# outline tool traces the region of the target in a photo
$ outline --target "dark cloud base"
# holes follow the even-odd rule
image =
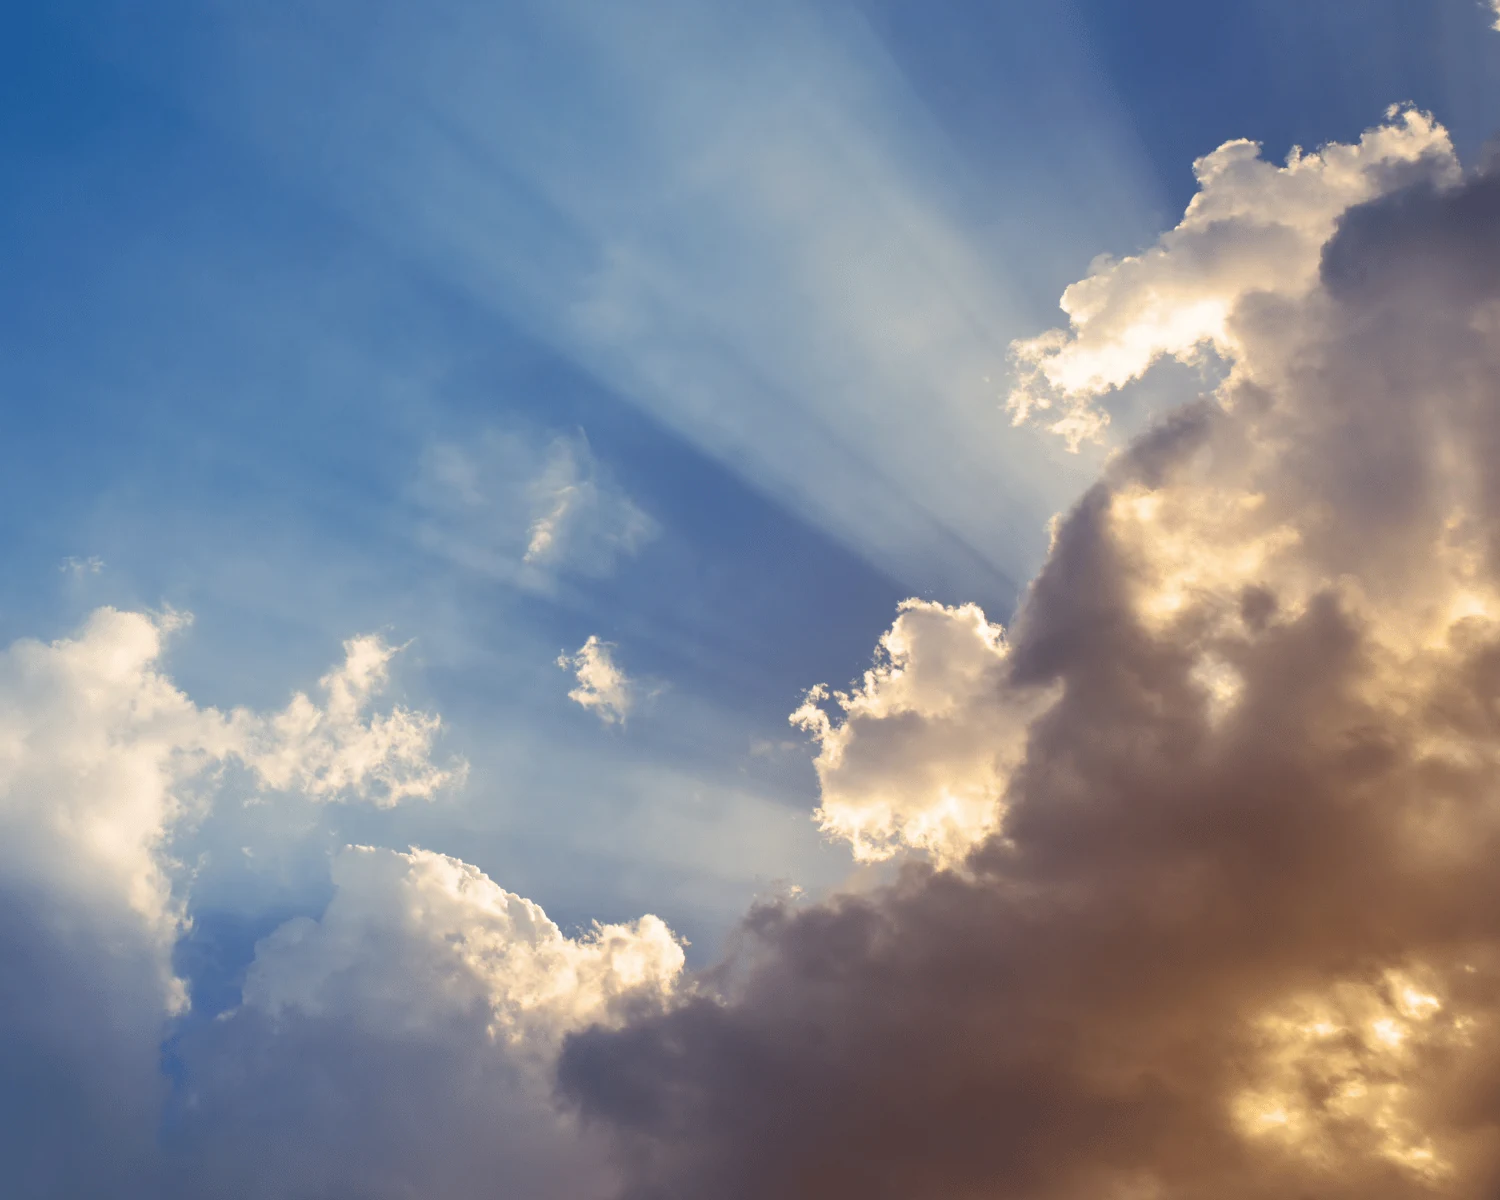
[[[619,1030],[575,1034],[560,1064],[562,1093],[617,1140],[631,1200],[884,1200],[1083,1197],[1197,1198],[1495,1196],[1500,1179],[1500,629],[1489,616],[1453,617],[1430,646],[1416,635],[1424,613],[1447,602],[1445,546],[1461,535],[1478,556],[1472,587],[1494,586],[1500,499],[1500,184],[1482,177],[1443,192],[1422,183],[1348,214],[1325,253],[1321,284],[1306,301],[1250,296],[1232,319],[1261,372],[1230,383],[1225,401],[1180,412],[1143,438],[1070,513],[1013,629],[1012,689],[1060,687],[1060,699],[1033,726],[1002,830],[957,873],[911,866],[887,889],[810,906],[767,905],[748,917],[736,953],[692,1000]],[[1164,625],[1141,599],[1156,545],[1187,538],[1192,562],[1214,563],[1217,504],[1255,495],[1257,530],[1297,523],[1299,542],[1258,575],[1220,571]],[[1134,495],[1187,498],[1154,525],[1144,550],[1120,531],[1119,504]],[[1222,713],[1200,674],[1206,660],[1232,670],[1239,690]]]

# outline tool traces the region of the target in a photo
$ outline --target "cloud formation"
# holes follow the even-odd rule
[[[1058,526],[1050,556],[1008,631],[1008,644],[977,609],[906,605],[863,685],[833,700],[844,720],[802,711],[819,741],[825,824],[870,855],[911,848],[894,883],[814,904],[766,903],[746,920],[733,956],[669,1011],[570,1039],[560,1079],[583,1113],[613,1131],[631,1200],[953,1197],[1478,1198],[1500,1187],[1500,811],[1495,790],[1500,676],[1500,395],[1500,178],[1461,178],[1444,132],[1423,115],[1399,112],[1359,142],[1268,168],[1241,142],[1210,155],[1190,218],[1146,256],[1097,269],[1073,296],[1074,329],[1020,352],[1066,417],[1166,356],[1191,357],[1206,343],[1231,367],[1215,394],[1167,417],[1122,454]],[[965,801],[939,837],[926,819],[946,791]]]
[[[608,1195],[613,1177],[601,1146],[553,1104],[552,1064],[563,1034],[592,1024],[617,1025],[628,1012],[659,1007],[682,971],[683,948],[654,916],[566,937],[536,904],[501,889],[473,867],[444,855],[350,847],[333,860],[335,895],[321,917],[290,920],[258,945],[240,1007],[190,1036],[182,1050],[191,1087],[180,1102],[179,1177],[214,1194],[237,1196],[342,1195],[488,1197],[497,1194],[570,1200]]]
[[[332,859],[333,899],[319,916],[287,920],[256,945],[238,1004],[215,1019],[197,1015],[173,954],[193,920],[195,894],[208,863],[174,858],[216,809],[257,791],[298,797],[311,814],[337,799],[386,806],[457,783],[464,764],[435,762],[436,715],[378,705],[396,649],[374,635],[348,639],[342,663],[278,711],[197,706],[161,669],[166,643],[188,618],[104,609],[73,635],[48,644],[22,640],[0,653],[0,954],[0,1066],[8,1082],[0,1138],[8,1187],[25,1196],[275,1197],[312,1194],[489,1196],[500,1179],[512,1195],[558,1200],[607,1195],[612,1175],[599,1145],[553,1102],[552,1062],[566,1032],[660,1006],[676,987],[684,960],[680,941],[654,916],[565,935],[536,904],[502,890],[472,866],[436,853],[349,847]],[[163,1042],[171,1045],[172,1074],[163,1071]]]
[[[657,524],[625,493],[598,461],[582,431],[542,441],[518,432],[487,430],[469,446],[443,442],[430,448],[423,459],[414,496],[427,514],[420,528],[422,540],[430,547],[466,567],[524,587],[548,592],[560,576],[602,577],[612,573],[619,558],[633,555],[656,535]]]
[[[624,722],[633,704],[633,684],[613,658],[613,645],[600,640],[597,635],[591,635],[574,655],[562,654],[557,661],[557,666],[573,673],[578,685],[567,693],[569,698],[586,709],[595,712],[605,725]]]
[[[816,817],[825,833],[849,842],[857,860],[886,860],[903,848],[922,849],[944,864],[961,860],[998,825],[1007,778],[1024,753],[1024,734],[1040,698],[1007,686],[1008,648],[1002,628],[989,623],[976,604],[953,607],[909,599],[877,648],[877,661],[851,693],[831,692],[824,684],[813,688],[790,720],[813,735],[820,748],[815,762],[823,799]],[[832,702],[834,717],[823,705]]]
[[[454,858],[419,850],[403,853],[356,845],[343,851],[333,863],[334,898],[320,919],[298,918],[282,926],[260,944],[244,990],[244,1005],[275,1015],[294,1010],[310,1016],[340,1015],[379,1025],[384,1030],[421,1030],[453,1011],[485,1013],[488,1036],[542,1058],[566,1031],[596,1022],[613,1022],[640,994],[665,995],[683,966],[683,949],[660,919],[648,916],[630,925],[597,926],[581,939],[567,938],[536,903],[502,890],[477,869]]]
[[[1418,178],[1454,183],[1461,172],[1447,132],[1419,110],[1392,108],[1387,123],[1367,131],[1356,145],[1329,145],[1309,154],[1295,147],[1282,168],[1262,160],[1259,144],[1246,140],[1229,141],[1193,164],[1200,187],[1179,224],[1145,252],[1118,260],[1102,255],[1087,278],[1068,287],[1060,302],[1070,324],[1011,345],[1018,378],[1006,404],[1018,424],[1036,416],[1073,446],[1102,432],[1109,418],[1096,402],[1101,396],[1141,377],[1155,362],[1168,356],[1191,364],[1210,352],[1239,365],[1246,359],[1231,318],[1246,297],[1263,293],[1298,298],[1317,283],[1320,254],[1342,212]]]
[[[322,707],[300,694],[280,713],[199,708],[159,669],[167,638],[188,621],[182,614],[148,614],[98,609],[74,635],[48,644],[21,640],[0,654],[0,900],[0,946],[9,982],[0,992],[0,1060],[24,1099],[0,1126],[0,1151],[11,1166],[9,1185],[28,1195],[77,1195],[162,1186],[155,1131],[168,1088],[160,1067],[160,1045],[171,1021],[188,1011],[190,997],[172,962],[173,947],[187,926],[189,870],[170,856],[172,837],[200,820],[232,763],[258,788],[300,787],[316,798],[367,798],[383,804],[452,777],[456,768],[437,768],[427,756],[437,719],[397,708],[383,715],[367,712],[392,651],[376,638],[352,639],[345,664],[325,678],[326,702]]]
[[[468,768],[460,759],[440,768],[431,758],[432,744],[442,722],[438,716],[394,706],[389,713],[367,714],[368,705],[388,684],[389,662],[399,650],[372,634],[346,640],[344,664],[320,678],[319,685],[327,699],[321,707],[299,691],[283,711],[265,718],[238,709],[231,719],[239,756],[266,787],[281,791],[292,790],[323,801],[356,796],[386,808],[409,798],[431,799],[441,788],[461,782]]]

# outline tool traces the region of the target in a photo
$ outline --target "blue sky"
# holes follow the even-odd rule
[[[566,912],[673,906],[672,885],[626,867],[610,894],[577,831],[592,795],[610,822],[657,802],[621,776],[664,769],[686,790],[744,787],[796,814],[814,801],[804,754],[746,764],[752,742],[785,739],[784,715],[811,683],[854,678],[903,595],[976,602],[1003,618],[1045,547],[1042,523],[1082,488],[1089,470],[1001,414],[1008,340],[1050,323],[1057,296],[1101,248],[1133,251],[1187,203],[1190,159],[1233,136],[1263,139],[1269,154],[1358,134],[1395,97],[1430,108],[1472,155],[1500,113],[1495,46],[1475,5],[1444,4],[972,5],[935,17],[910,5],[336,5],[79,5],[9,14],[1,147],[12,183],[0,206],[9,251],[1,365],[12,418],[5,454],[7,579],[0,615],[9,636],[58,635],[97,603],[181,607],[197,619],[172,652],[175,676],[203,703],[270,702],[311,678],[348,631],[379,628],[412,645],[400,681],[444,713],[459,749],[480,764],[451,830],[428,813],[400,831],[463,853]],[[603,572],[530,592],[424,549],[413,491],[427,447],[471,443],[491,429],[545,443],[581,430],[594,456],[661,532]],[[619,643],[623,662],[665,690],[627,730],[599,730],[568,704],[552,659],[593,632]],[[747,862],[718,915],[728,917],[769,865]],[[97,556],[100,571],[59,569]]]
[[[1009,339],[1050,324],[1057,296],[1099,250],[1133,251],[1182,209],[1194,189],[1187,162],[1231,136],[1264,139],[1268,154],[1358,134],[1395,97],[1432,109],[1471,156],[1500,115],[1495,46],[1475,5],[1444,4],[968,5],[936,17],[911,5],[256,5],[81,5],[9,14],[1,147],[12,183],[0,206],[9,251],[1,365],[12,418],[5,454],[7,578],[0,615],[9,636],[57,636],[98,603],[189,609],[196,624],[172,649],[173,674],[202,703],[270,703],[313,678],[349,631],[379,629],[411,644],[400,685],[445,714],[452,744],[477,765],[463,802],[396,822],[385,835],[463,854],[558,911],[583,917],[658,908],[709,942],[787,852],[815,884],[837,875],[810,829],[780,831],[762,855],[725,849],[700,881],[682,864],[634,864],[631,829],[703,800],[686,839],[738,839],[719,796],[746,789],[772,814],[804,815],[816,798],[802,750],[750,757],[752,744],[790,740],[784,717],[808,685],[854,678],[902,596],[976,602],[1003,619],[1045,548],[1044,526],[1093,471],[1001,413]],[[598,463],[659,531],[603,569],[530,590],[435,554],[419,535],[421,458],[434,445],[471,445],[489,430],[530,441],[540,461],[551,438],[582,433]],[[552,659],[593,632],[619,644],[622,661],[662,691],[627,729],[602,730],[570,705]]]
[[[167,645],[163,669],[198,705],[275,711],[339,661],[344,638],[377,632],[395,646],[391,698],[443,718],[435,755],[468,761],[468,779],[426,804],[327,806],[281,830],[274,807],[212,814],[177,849],[200,866],[187,904],[196,924],[176,958],[207,1013],[234,1005],[257,940],[293,915],[318,916],[332,893],[328,855],[348,843],[451,854],[540,905],[567,930],[655,913],[689,941],[688,964],[709,964],[752,899],[794,885],[815,894],[879,876],[818,832],[814,746],[786,720],[810,686],[859,678],[903,598],[975,604],[1004,623],[1048,552],[1047,520],[1073,503],[1144,416],[1209,385],[1194,369],[1166,368],[1120,400],[1115,434],[1079,453],[1006,416],[1010,343],[1059,323],[1058,296],[1102,253],[1133,254],[1177,222],[1196,189],[1190,163],[1233,137],[1263,141],[1267,157],[1358,137],[1398,101],[1432,112],[1470,164],[1500,123],[1500,37],[1474,0],[1065,0],[977,3],[528,0],[80,3],[9,7],[0,21],[0,245],[0,391],[7,416],[0,448],[0,636],[65,638],[97,608],[193,614]],[[557,663],[595,635],[610,646],[634,697],[623,722],[569,699],[577,680]],[[530,553],[547,513],[561,521],[555,543]]]

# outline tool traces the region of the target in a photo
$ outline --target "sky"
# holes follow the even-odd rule
[[[1015,0],[704,0],[77,2],[0,13],[0,397],[0,1166],[5,1194],[281,1200],[911,1200],[1490,1197],[1500,1185],[1500,796],[1500,494],[1490,472],[1500,447],[1500,5],[1474,0]]]

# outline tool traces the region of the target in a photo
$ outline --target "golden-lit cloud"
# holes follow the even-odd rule
[[[934,1195],[1039,1200],[1100,1196],[1249,1200],[1309,1196],[1373,1200],[1492,1196],[1500,1178],[1500,568],[1500,177],[1462,176],[1445,131],[1424,114],[1399,109],[1359,141],[1268,165],[1248,143],[1229,143],[1197,164],[1202,189],[1182,223],[1142,256],[1100,264],[1064,297],[1071,327],[1018,346],[1017,412],[1037,413],[1070,439],[1099,426],[1102,398],[1162,360],[1213,352],[1228,368],[1212,393],[1165,417],[1107,464],[1102,478],[1057,525],[1049,559],[1005,631],[977,609],[908,601],[880,645],[875,666],[847,693],[816,688],[793,718],[817,739],[822,826],[864,858],[904,860],[895,882],[813,904],[769,903],[753,912],[715,986],[621,1029],[576,1034],[562,1060],[563,1087],[614,1132],[638,1196],[740,1200]]]
[[[1109,418],[1097,398],[1142,376],[1158,360],[1169,357],[1192,363],[1208,352],[1241,362],[1243,345],[1231,319],[1242,299],[1261,293],[1298,299],[1317,283],[1320,253],[1342,212],[1418,177],[1453,183],[1461,173],[1447,133],[1427,115],[1411,109],[1392,109],[1388,123],[1369,130],[1356,145],[1327,145],[1310,154],[1295,148],[1281,168],[1262,159],[1259,144],[1245,140],[1229,141],[1193,164],[1200,187],[1180,223],[1146,251],[1124,259],[1099,258],[1088,277],[1068,287],[1060,302],[1070,324],[1012,345],[1018,380],[1006,404],[1017,422],[1036,418],[1074,445],[1101,432]]]
[[[878,645],[878,661],[850,693],[815,687],[791,719],[812,735],[820,747],[816,763],[823,798],[817,817],[826,834],[848,842],[860,861],[886,860],[905,847],[923,850],[944,864],[959,861],[997,828],[1009,775],[1023,753],[1025,728],[1040,698],[1007,686],[1008,648],[1003,631],[972,604],[956,608],[910,599]]]
[[[614,645],[603,641],[596,635],[590,635],[574,654],[562,654],[557,660],[557,666],[572,673],[578,685],[568,692],[568,697],[582,707],[597,714],[602,723],[609,725],[624,722],[634,703],[633,683],[613,658]]]

